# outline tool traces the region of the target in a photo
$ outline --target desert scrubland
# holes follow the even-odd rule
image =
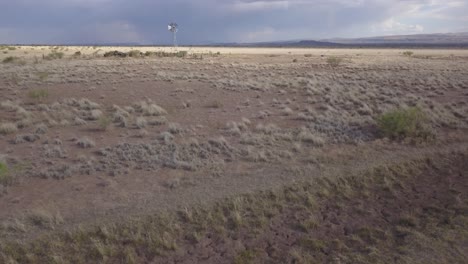
[[[0,46],[0,262],[5,263],[464,263],[468,256],[468,50],[454,50],[230,48],[93,47]]]

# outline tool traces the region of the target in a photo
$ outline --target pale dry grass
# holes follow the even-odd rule
[[[0,134],[7,135],[5,134],[10,134],[14,133],[18,131],[18,128],[16,124],[14,123],[9,122],[5,123],[1,123],[0,126]]]

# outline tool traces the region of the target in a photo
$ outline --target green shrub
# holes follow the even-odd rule
[[[49,96],[49,95],[48,91],[43,89],[38,89],[40,90],[32,90],[28,93],[29,97],[33,99],[40,100],[45,98]]]
[[[0,185],[4,185],[5,186],[10,184],[11,182],[11,176],[10,176],[8,167],[6,163],[0,161]]]
[[[379,130],[383,136],[393,139],[403,139],[408,137],[413,138],[417,138],[428,139],[433,138],[433,134],[430,128],[429,121],[427,117],[423,111],[419,108],[415,107],[403,109],[397,109],[382,115],[377,119],[377,122]]]
[[[2,62],[5,63],[13,63],[19,60],[19,58],[18,57],[10,56],[8,57],[5,58],[5,60],[4,58]]]
[[[7,49],[11,51],[14,50],[16,50],[16,47],[8,47]]]
[[[119,57],[123,58],[127,57],[127,53],[121,52],[116,50],[114,51],[105,52],[103,56],[106,57]]]

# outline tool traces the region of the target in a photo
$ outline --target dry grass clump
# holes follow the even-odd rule
[[[105,131],[107,130],[112,122],[110,118],[104,115],[103,115],[99,117],[98,122],[99,129]]]
[[[18,103],[19,102],[14,102],[10,100],[5,100],[0,103],[0,107],[3,109],[10,111],[15,111],[20,107]]]
[[[34,142],[40,139],[40,135],[36,134],[26,134],[22,135],[17,135],[13,141],[16,144],[21,144],[27,142]]]
[[[35,132],[33,133],[40,135],[42,135],[46,133],[48,129],[47,125],[43,123],[38,124],[35,128]]]
[[[78,139],[76,143],[79,147],[84,148],[91,148],[96,146],[95,142],[87,137],[82,137],[84,138]]]
[[[402,53],[404,56],[408,57],[412,57],[414,54],[414,52],[410,51],[406,51]]]
[[[267,117],[271,116],[272,113],[268,110],[261,110],[263,111],[259,111],[258,116],[258,118],[263,119],[267,118]]]
[[[113,113],[112,117],[112,121],[121,127],[127,127],[128,125],[128,118],[130,117],[130,113],[126,110],[123,109],[118,106],[114,105],[113,108],[115,112]]]
[[[287,116],[289,116],[293,114],[294,112],[291,108],[287,107],[285,107],[281,110],[281,114]]]
[[[166,117],[165,116],[161,116],[159,117],[155,117],[151,118],[148,120],[148,124],[152,126],[158,126],[166,124],[168,121]]]
[[[58,52],[54,50],[55,51],[53,51],[47,55],[43,55],[43,59],[46,60],[50,60],[61,59],[63,58],[65,54],[62,52]]]
[[[137,128],[142,129],[146,127],[148,123],[146,119],[143,117],[137,117],[137,120],[136,118],[135,124]]]
[[[342,63],[343,59],[338,57],[330,56],[332,57],[328,57],[327,60],[328,66],[329,64],[332,68],[336,68],[337,67]]]
[[[136,112],[141,113],[146,116],[158,116],[167,115],[167,111],[163,108],[156,104],[151,102],[152,101],[146,102],[148,101],[142,101],[140,102],[135,104],[134,107],[136,111]]]
[[[181,124],[175,123],[169,123],[168,128],[169,132],[172,134],[178,134],[182,132],[183,130],[181,126],[179,125]]]
[[[280,128],[275,124],[269,124],[265,125],[261,124],[258,124],[255,129],[258,132],[265,134],[270,135],[276,132],[279,132],[280,130]]]
[[[209,102],[204,106],[207,108],[211,108],[218,109],[223,107],[223,103],[222,102],[217,100],[214,100]]]
[[[14,133],[18,131],[18,128],[16,124],[14,123],[8,122],[6,123],[1,123],[0,126],[0,134],[4,134],[3,135]]]
[[[86,125],[87,123],[87,122],[79,117],[75,117],[73,121],[73,124],[79,126]]]
[[[49,229],[55,229],[56,226],[63,223],[65,221],[64,220],[60,213],[56,212],[57,213],[52,213],[46,210],[42,209],[37,209],[27,214],[27,219],[31,224],[40,228]]]
[[[88,99],[84,98],[78,100],[71,100],[72,105],[77,106],[78,106],[79,109],[84,110],[94,110],[100,108],[100,105],[97,103],[93,102]]]
[[[149,132],[148,131],[144,129],[140,129],[138,133],[137,132],[137,137],[142,138],[144,138],[148,136],[149,134]]]
[[[89,114],[88,119],[89,120],[93,121],[98,120],[103,116],[103,112],[101,110],[95,109],[93,110],[91,110]]]
[[[248,130],[248,127],[251,123],[249,119],[243,118],[241,122],[237,122],[231,121],[226,124],[226,129],[229,134],[236,135],[240,135],[242,131],[244,131]]]
[[[324,145],[326,141],[321,137],[317,135],[311,133],[308,129],[304,128],[303,127],[297,136],[297,139],[303,142],[311,143],[316,146],[322,146]]]

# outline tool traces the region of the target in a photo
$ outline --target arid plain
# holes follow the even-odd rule
[[[94,47],[0,46],[0,263],[407,263],[464,263],[468,256],[468,50],[418,49],[338,49],[230,48]]]

